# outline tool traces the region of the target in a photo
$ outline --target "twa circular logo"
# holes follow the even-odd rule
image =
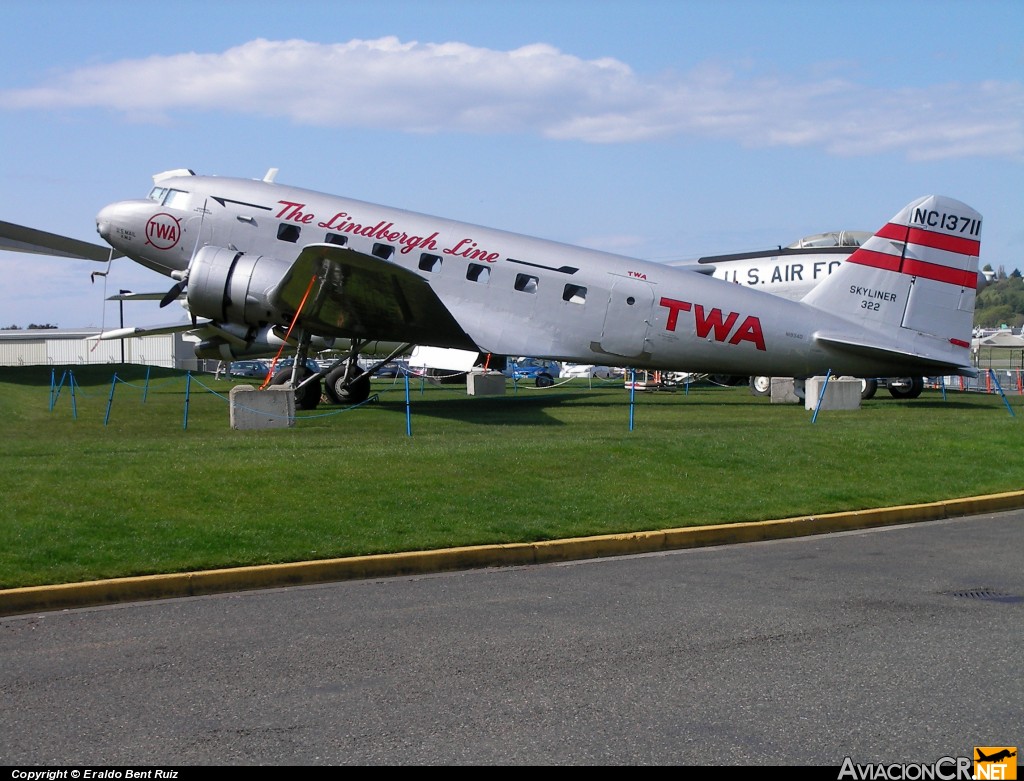
[[[149,219],[146,226],[146,243],[152,245],[157,249],[166,250],[171,249],[178,244],[181,234],[180,221],[168,213],[158,213]]]

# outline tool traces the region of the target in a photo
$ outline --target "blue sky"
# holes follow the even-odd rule
[[[430,2],[72,2],[0,0],[0,139],[0,219],[99,243],[93,217],[108,202],[146,195],[154,173],[182,166],[203,174],[260,178],[272,166],[280,169],[277,181],[655,260],[770,247],[830,229],[875,230],[916,196],[934,193],[960,198],[983,214],[982,264],[1024,269],[1024,7],[1015,0],[871,2],[660,2],[656,0],[513,2],[434,0]],[[103,302],[104,292],[166,290],[170,282],[123,259],[93,284],[89,275],[104,265],[0,252],[0,327],[43,322],[65,327],[117,325],[117,304]],[[136,302],[125,306],[125,324],[154,324],[184,319],[181,312]]]

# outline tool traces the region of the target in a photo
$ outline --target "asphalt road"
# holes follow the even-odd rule
[[[1024,566],[1024,511],[855,532],[638,556],[341,583],[25,615],[0,620],[0,763],[11,765],[485,765],[841,765],[846,756],[856,763],[935,762],[944,756],[971,756],[974,747],[1024,744]]]

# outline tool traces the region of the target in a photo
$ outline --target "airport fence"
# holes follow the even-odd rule
[[[958,376],[932,377],[926,378],[926,387],[951,391],[998,393],[1001,389],[1004,394],[1024,395],[1024,370],[1018,369],[986,369],[982,368],[978,377],[973,378]]]

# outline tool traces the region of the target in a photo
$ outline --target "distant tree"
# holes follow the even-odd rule
[[[27,328],[31,330],[57,329],[59,326],[52,324],[38,324],[30,323]]]
[[[1024,323],[1024,278],[1020,274],[1007,278],[997,279],[987,285],[977,294],[974,321],[975,326],[986,328],[996,328],[1004,324],[1016,327]]]
[[[4,330],[21,330],[20,326],[19,326],[15,324],[10,324],[12,325],[6,326]]]
[[[1020,270],[1016,268],[1015,268],[1011,274],[1010,275],[1011,278],[1021,278],[1022,274]]]

